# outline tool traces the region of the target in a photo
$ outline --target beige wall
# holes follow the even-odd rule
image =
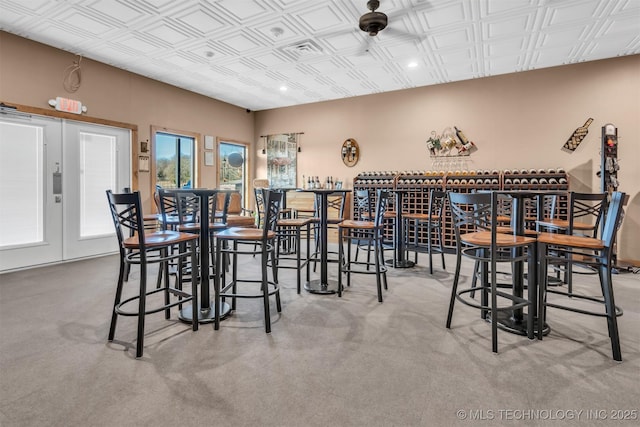
[[[62,86],[62,73],[75,59],[74,55],[0,31],[0,101],[47,108],[47,100],[61,95],[80,100],[89,108],[89,116],[138,125],[138,143],[149,138],[151,125],[251,143],[256,177],[266,177],[266,158],[260,152],[262,145],[259,135],[283,132],[302,132],[298,174],[340,177],[350,184],[359,171],[430,169],[431,162],[425,143],[432,129],[440,132],[447,126],[458,125],[480,149],[470,158],[469,169],[498,169],[563,167],[571,173],[571,188],[580,191],[599,191],[599,181],[595,174],[599,167],[600,127],[606,123],[614,123],[619,128],[621,168],[619,175],[621,186],[631,197],[621,235],[619,253],[621,258],[640,260],[640,169],[636,164],[640,156],[640,56],[633,56],[354,98],[250,113],[243,109],[86,59],[82,61],[82,86],[75,94],[66,94]],[[559,150],[573,130],[589,117],[595,118],[588,135],[573,155]],[[356,138],[362,151],[361,160],[354,168],[346,168],[340,158],[340,147],[346,138]],[[215,167],[204,167],[202,158],[203,144],[199,141],[200,167],[203,171],[202,186],[215,187]],[[140,173],[138,182],[147,206],[151,206],[149,173]]]
[[[81,61],[82,84],[79,90],[72,94],[65,92],[62,84],[64,71],[76,59],[75,55],[0,31],[0,100],[6,103],[16,103],[34,107],[49,108],[47,101],[58,96],[79,100],[88,107],[88,116],[138,125],[138,143],[150,139],[150,126],[158,126],[173,130],[190,132],[203,135],[198,142],[198,166],[202,172],[201,187],[216,187],[216,167],[204,166],[204,134],[244,142],[252,142],[254,130],[254,113],[248,114],[244,109],[168,85],[85,58]],[[151,207],[150,173],[142,172],[138,174],[140,190],[146,207]]]
[[[619,242],[619,258],[640,260],[640,166],[640,55],[625,57],[387,93],[279,109],[261,111],[256,114],[255,136],[284,132],[303,132],[298,163],[299,180],[303,175],[319,175],[321,180],[328,175],[346,179],[348,183],[361,171],[380,170],[431,170],[431,162],[425,142],[433,129],[439,133],[447,126],[457,125],[480,149],[470,157],[469,169],[564,168],[571,174],[570,187],[576,191],[600,191],[600,182],[596,175],[600,162],[601,127],[608,122],[619,127],[620,189],[631,196]],[[362,152],[360,162],[353,168],[345,167],[340,158],[340,146],[346,138],[356,138]],[[561,148],[576,127],[581,126],[589,116],[594,118],[589,134],[573,154],[564,153]],[[256,177],[266,177],[266,158],[256,150],[258,156]]]

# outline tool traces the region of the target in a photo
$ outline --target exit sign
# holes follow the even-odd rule
[[[75,100],[61,97],[56,97],[55,101],[50,99],[49,104],[55,107],[56,110],[76,114],[81,114],[86,111],[86,107],[84,107],[80,101]]]

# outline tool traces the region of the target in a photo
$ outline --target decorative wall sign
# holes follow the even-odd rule
[[[147,155],[141,155],[139,156],[138,157],[138,171],[141,172],[149,172],[149,156]]]
[[[213,136],[209,135],[205,135],[205,150],[213,150],[214,148],[214,140]]]
[[[589,125],[593,122],[593,118],[589,118],[583,126],[577,128],[572,134],[564,145],[563,144],[562,150],[571,153],[573,153],[582,141],[586,136],[588,132]]]
[[[428,140],[426,141],[431,157],[451,157],[468,156],[477,150],[475,143],[469,141],[463,133],[458,128],[454,126],[455,132],[449,127],[445,128],[442,134],[437,134],[436,131],[432,131]]]
[[[267,141],[266,145],[267,159],[267,177],[271,186],[275,188],[295,188],[297,185],[297,158],[298,138],[301,133],[290,133],[286,134],[266,135]]]
[[[204,153],[205,155],[204,159],[205,161],[205,166],[214,166],[214,152],[208,151]]]
[[[351,167],[355,166],[359,159],[360,154],[360,150],[358,144],[355,139],[350,138],[345,140],[342,146],[341,151],[341,156],[343,161],[346,166]]]

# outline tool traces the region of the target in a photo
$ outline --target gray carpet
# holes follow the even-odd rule
[[[389,287],[383,304],[377,303],[374,276],[358,276],[341,299],[334,295],[296,294],[294,271],[281,269],[283,312],[277,316],[274,303],[272,334],[264,333],[260,301],[240,300],[238,310],[215,331],[209,323],[196,332],[174,318],[167,322],[162,314],[148,316],[144,358],[135,360],[135,319],[120,318],[114,343],[106,342],[117,272],[116,256],[88,260],[0,275],[0,426],[407,426],[525,425],[638,425],[640,382],[640,279],[629,273],[614,276],[616,299],[626,312],[619,320],[623,363],[613,362],[605,319],[550,309],[548,319],[552,331],[542,342],[499,331],[499,354],[491,353],[490,325],[479,319],[479,311],[457,304],[451,330],[444,328],[455,260],[448,255],[446,272],[438,264],[430,277],[424,255],[416,268],[389,271]],[[581,292],[598,293],[597,276],[578,276]],[[256,259],[243,260],[242,273],[256,272]],[[139,272],[133,271],[127,291],[135,291]],[[464,280],[468,282],[471,264],[464,265]],[[611,418],[626,415],[636,421],[616,421]]]

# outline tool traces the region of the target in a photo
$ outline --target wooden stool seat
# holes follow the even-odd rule
[[[568,229],[570,225],[568,220],[552,219],[546,219],[539,222],[539,225],[543,227],[562,229]],[[574,221],[573,226],[574,231],[588,231],[593,230],[595,226],[592,224],[582,222]]]
[[[499,247],[512,247],[529,245],[535,243],[536,239],[531,237],[517,236],[517,235],[501,233],[497,232],[496,235],[496,245]],[[461,234],[460,239],[465,243],[476,246],[490,246],[492,241],[492,233],[489,231],[479,231],[476,232]]]
[[[226,240],[263,240],[263,230],[256,228],[233,227],[222,231],[215,236],[219,239]],[[267,239],[271,239],[275,238],[276,234],[274,231],[270,230],[267,233]]]
[[[561,234],[544,232],[545,233],[539,233],[537,237],[538,242],[542,242],[549,245],[561,246],[568,246],[577,248],[599,250],[603,248],[605,244],[603,240],[591,238],[591,237]]]

